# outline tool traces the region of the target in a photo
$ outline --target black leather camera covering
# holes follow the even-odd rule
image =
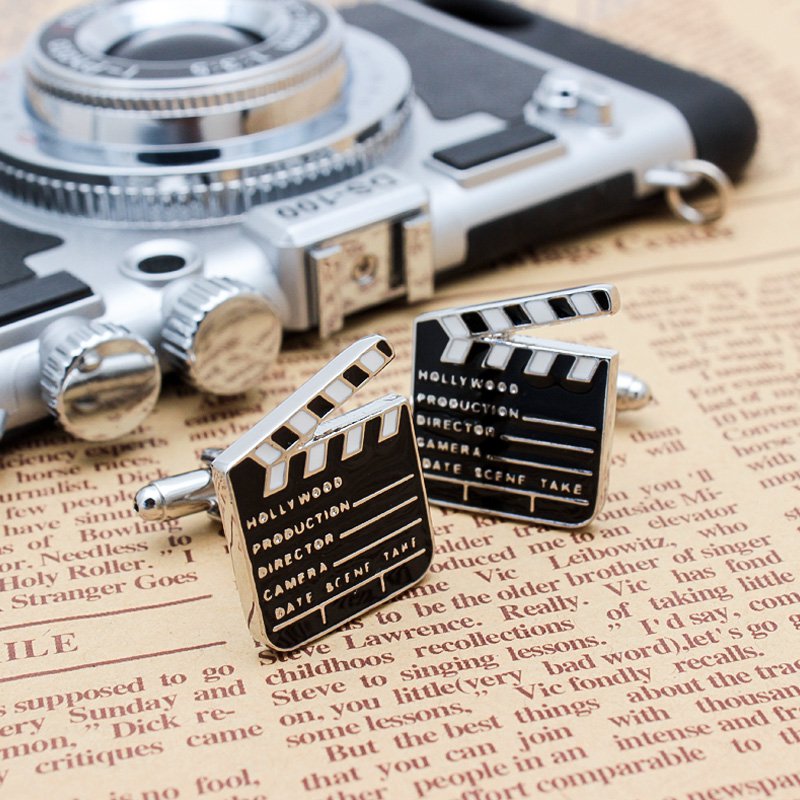
[[[711,161],[736,180],[753,154],[757,139],[757,124],[751,108],[737,92],[717,82],[499,0],[428,0],[425,4],[463,20],[655,95],[673,104],[687,120],[695,140],[698,158]],[[438,118],[449,119],[474,111],[484,111],[508,120],[519,114],[541,77],[541,71],[434,28],[384,6],[368,4],[345,10],[346,20],[387,38],[405,54],[411,64],[417,92]]]
[[[25,262],[29,256],[60,246],[64,241],[60,238],[40,232],[22,228],[0,221],[0,327],[93,295],[90,287],[68,272],[59,272],[45,276],[38,276]]]
[[[713,162],[734,179],[740,177],[756,146],[758,123],[743,97],[724,85],[499,0],[428,0],[427,5],[498,34],[665,99],[679,110],[688,123],[695,141],[697,157]],[[541,70],[505,56],[382,5],[366,3],[344,10],[346,21],[375,33],[393,43],[409,59],[417,94],[437,119],[450,120],[481,110],[518,125],[524,107],[543,74]],[[623,174],[548,202],[483,224],[470,231],[467,264],[475,267],[564,234],[651,207],[652,199],[636,199],[632,174]]]
[[[343,15],[348,22],[371,31],[395,45],[404,55],[411,66],[416,92],[437,119],[453,120],[478,111],[487,112],[501,119],[510,120],[520,117],[523,107],[530,99],[533,90],[542,78],[544,71],[436,27],[431,26],[385,6],[367,3],[343,10]]]

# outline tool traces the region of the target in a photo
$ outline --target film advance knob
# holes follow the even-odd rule
[[[158,357],[149,343],[122,326],[66,317],[50,325],[43,334],[40,345],[42,395],[51,412],[68,432],[79,438],[91,441],[105,441],[124,435],[138,426],[151,412],[158,398],[161,385],[161,375]]]
[[[168,313],[162,332],[162,348],[176,367],[190,383],[203,391],[219,395],[234,395],[245,391],[258,384],[277,357],[281,345],[282,329],[278,314],[270,302],[256,290],[246,284],[226,278],[195,279],[177,296]]]

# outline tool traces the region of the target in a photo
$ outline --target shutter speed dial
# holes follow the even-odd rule
[[[202,391],[219,395],[233,395],[246,391],[259,383],[278,356],[282,337],[281,322],[275,309],[263,295],[249,285],[226,278],[194,279],[177,297],[169,310],[162,333],[161,348],[187,381]]]
[[[50,325],[42,337],[40,346],[42,395],[45,402],[53,415],[68,432],[79,438],[91,441],[105,441],[122,436],[137,427],[152,411],[160,392],[161,374],[157,355],[149,343],[122,326],[65,317]]]
[[[72,436],[89,441],[105,441],[121,437],[141,424],[154,408],[161,389],[161,372],[157,353],[145,339],[118,325],[67,317],[50,324],[40,339],[41,384],[42,396],[52,415]],[[162,333],[162,352],[191,384],[206,392],[221,395],[239,394],[258,384],[279,354],[282,336],[281,322],[275,309],[262,294],[246,284],[225,278],[195,279],[184,286],[170,308]]]

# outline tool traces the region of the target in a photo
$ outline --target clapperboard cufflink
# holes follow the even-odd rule
[[[596,285],[423,314],[416,320],[414,333],[413,402],[418,444],[430,503],[555,527],[579,528],[592,522],[605,498],[612,432],[617,410],[643,407],[651,398],[647,384],[626,373],[618,373],[618,353],[614,350],[543,340],[514,334],[523,329],[613,314],[619,309],[619,295],[612,285]]]
[[[308,643],[395,596],[421,580],[433,556],[432,529],[409,403],[405,397],[390,394],[337,417],[331,416],[395,356],[384,337],[370,335],[354,343],[227,449],[204,454],[211,467],[156,481],[138,492],[135,507],[146,520],[164,520],[203,510],[219,515],[230,548],[238,590],[253,638],[277,650],[287,651]]]

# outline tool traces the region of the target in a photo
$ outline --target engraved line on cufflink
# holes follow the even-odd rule
[[[228,542],[243,609],[254,638],[277,650],[290,650],[307,643],[404,591],[424,577],[433,554],[432,530],[409,402],[399,395],[388,395],[334,418],[334,412],[392,360],[394,353],[383,337],[371,335],[350,346],[224,451],[205,451],[204,459],[212,468],[156,481],[137,493],[136,507],[146,519],[166,519],[203,510],[219,516]]]
[[[610,436],[616,411],[644,407],[652,397],[648,386],[633,375],[618,372],[618,352],[609,349],[542,340],[516,334],[524,329],[613,314],[619,309],[619,296],[613,285],[601,284],[429,313],[418,318],[415,324],[413,394],[418,440],[430,501],[435,504],[572,529],[592,521],[604,498],[610,452]]]

